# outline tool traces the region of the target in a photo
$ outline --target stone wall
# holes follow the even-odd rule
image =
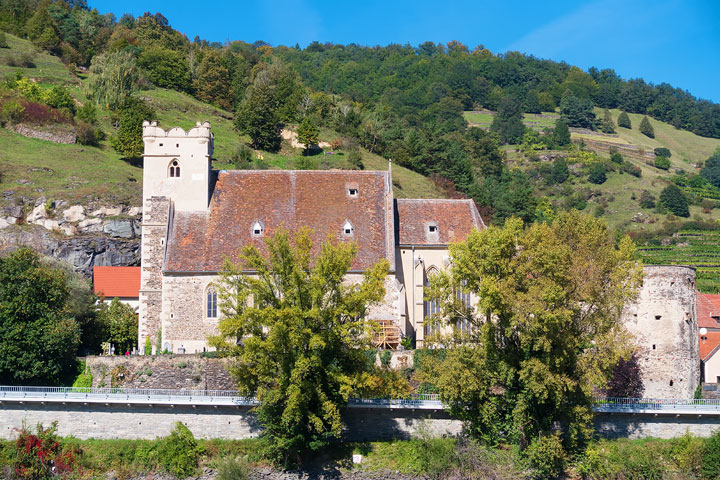
[[[679,437],[688,432],[695,436],[708,437],[720,428],[720,415],[682,415],[628,414],[600,414],[595,416],[595,428],[599,435],[608,438],[641,438],[652,437],[665,439]]]
[[[177,352],[180,347],[184,348],[186,353],[195,353],[202,352],[207,346],[207,340],[208,336],[217,334],[218,318],[206,318],[206,297],[208,288],[211,283],[219,279],[218,275],[174,275],[164,274],[162,281],[162,308],[164,317],[163,328],[163,343],[170,351]]]
[[[50,403],[4,403],[0,405],[0,438],[13,438],[16,428],[21,427],[24,421],[30,426],[39,422],[48,426],[54,421],[58,421],[58,433],[63,436],[72,435],[80,439],[93,438],[151,439],[168,435],[177,421],[183,422],[198,438],[240,439],[256,437],[262,429],[248,407],[239,407],[139,405],[72,404]],[[367,441],[398,438],[410,438],[419,434],[421,429],[435,436],[460,434],[462,426],[460,421],[449,419],[444,412],[401,410],[357,409],[348,409],[346,417],[347,428],[343,435],[344,439],[350,441]]]
[[[644,271],[644,282],[637,301],[625,309],[622,318],[626,327],[635,337],[645,390],[643,396],[647,398],[691,398],[699,383],[700,370],[698,345],[697,302],[697,293],[695,289],[695,270],[689,267],[673,266],[645,266]]]
[[[204,358],[194,355],[163,355],[159,356],[122,356],[104,357],[98,356],[86,357],[86,366],[93,374],[93,388],[108,387],[118,387],[148,389],[226,390],[236,390],[236,384],[228,372],[227,367],[229,360],[223,359]]]

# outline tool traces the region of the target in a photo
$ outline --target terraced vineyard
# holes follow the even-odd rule
[[[704,293],[720,293],[720,231],[687,230],[678,232],[675,245],[638,247],[638,252],[643,262],[650,265],[688,265],[697,268],[697,289]]]

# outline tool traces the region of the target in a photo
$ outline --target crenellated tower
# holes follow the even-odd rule
[[[143,349],[145,338],[149,337],[154,348],[163,348],[157,344],[158,333],[163,329],[162,304],[163,264],[167,241],[168,229],[175,211],[206,212],[211,194],[211,164],[214,139],[209,122],[197,123],[195,127],[186,132],[181,128],[173,128],[166,132],[154,122],[144,121],[143,126],[144,156],[143,171],[143,211],[141,253],[141,279],[139,321],[139,349]]]

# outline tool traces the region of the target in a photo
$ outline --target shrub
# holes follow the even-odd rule
[[[232,162],[235,167],[239,169],[245,169],[249,168],[251,163],[253,159],[253,150],[245,144],[241,144],[237,149],[234,158]]]
[[[0,48],[9,48],[8,42],[7,41],[7,37],[5,33],[0,31]]]
[[[642,169],[639,167],[631,163],[632,162],[625,161],[623,164],[622,169],[623,171],[632,175],[638,178],[640,178],[642,174]]]
[[[99,146],[99,140],[95,127],[87,123],[81,121],[76,125],[77,142],[83,145],[90,146]]]
[[[606,170],[604,165],[598,162],[591,165],[589,171],[588,181],[594,184],[600,184],[604,183],[607,179],[606,174]]]
[[[217,477],[218,480],[245,480],[249,478],[250,470],[247,457],[233,456],[219,458],[216,463]]]
[[[702,454],[702,465],[701,472],[704,478],[718,478],[720,475],[720,430],[718,430],[710,437],[705,442]]]
[[[647,190],[643,190],[640,197],[639,203],[642,208],[650,209],[655,208],[656,204],[656,200],[654,196],[649,192]]]
[[[20,121],[23,115],[25,109],[22,104],[14,100],[4,102],[0,111],[0,124],[4,125],[16,123]]]
[[[530,444],[525,452],[526,459],[529,467],[533,469],[536,478],[550,478],[557,477],[563,473],[566,461],[566,457],[559,434],[555,434],[548,436],[542,436],[533,440]]]
[[[151,355],[152,353],[152,349],[151,342],[149,336],[146,336],[144,346],[144,354],[147,355]]]
[[[41,98],[47,105],[59,109],[65,109],[74,114],[75,110],[75,102],[73,98],[65,87],[57,86],[53,86],[53,87],[42,92]]]
[[[610,160],[615,163],[621,165],[623,164],[624,160],[623,156],[622,156],[616,148],[612,147],[609,151],[610,155]]]
[[[656,156],[654,163],[655,167],[664,170],[669,170],[670,166],[670,160],[666,157],[662,156],[658,156],[657,158]]]
[[[682,217],[689,217],[689,207],[687,198],[679,187],[673,184],[671,184],[662,190],[659,201],[660,205],[676,215]]]
[[[163,438],[159,441],[157,446],[158,462],[167,472],[179,478],[184,478],[197,473],[198,461],[201,450],[191,431],[184,425],[180,422],[176,422],[175,427],[168,437]]]
[[[95,105],[91,102],[86,102],[83,106],[78,109],[76,113],[76,118],[79,120],[92,125],[97,125],[97,110]]]
[[[364,164],[362,160],[362,156],[358,149],[350,151],[348,156],[348,160],[355,169],[362,170],[364,169]]]
[[[654,154],[658,157],[662,157],[671,158],[671,151],[668,149],[664,147],[659,147],[654,149]]]
[[[626,112],[622,111],[620,114],[617,121],[617,126],[629,129],[631,128],[631,122],[629,117]]]
[[[384,350],[379,354],[380,360],[381,365],[385,367],[389,367],[391,362],[392,354],[393,353],[389,350]]]
[[[82,371],[75,380],[73,384],[73,388],[92,388],[93,376],[89,369],[86,368],[83,361],[83,369]]]
[[[38,480],[58,476],[64,476],[73,472],[76,466],[76,449],[62,447],[56,434],[57,422],[53,422],[50,428],[43,428],[42,424],[37,424],[36,433],[32,433],[24,426],[20,429],[15,445],[16,456],[12,461],[12,466],[17,477],[24,480]]]

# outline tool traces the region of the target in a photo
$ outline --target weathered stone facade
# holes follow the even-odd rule
[[[637,301],[625,308],[622,319],[626,327],[635,338],[644,387],[644,398],[692,398],[700,380],[700,370],[698,344],[697,303],[697,293],[695,285],[695,271],[692,267],[674,266],[645,266],[644,271],[644,282]]]

